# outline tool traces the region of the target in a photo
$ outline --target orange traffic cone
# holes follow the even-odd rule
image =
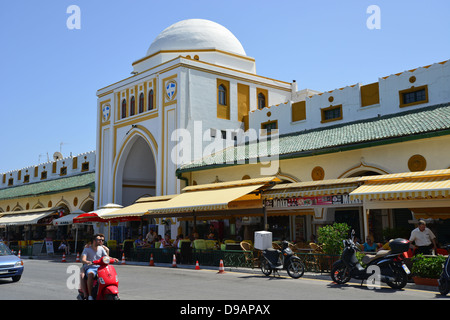
[[[126,264],[125,259],[124,253],[123,252],[121,264],[124,265]]]
[[[63,254],[62,261],[60,262],[66,262],[66,257],[64,252]]]
[[[151,254],[150,263],[149,261],[149,266],[154,266],[153,254]]]
[[[76,262],[80,262],[80,258],[79,253],[77,253]]]
[[[21,250],[19,250],[18,255],[19,260],[21,257]]]
[[[172,267],[175,268],[177,267],[176,261],[176,257],[174,253],[173,258],[173,260]]]
[[[219,271],[218,273],[225,273],[224,268],[223,260],[221,258],[220,262]]]
[[[195,270],[200,270],[199,264],[197,259],[196,263]]]

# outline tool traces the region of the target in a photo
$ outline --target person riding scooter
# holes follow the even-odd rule
[[[92,246],[84,249],[81,255],[81,261],[83,264],[85,269],[85,273],[87,277],[88,300],[94,300],[92,294],[94,278],[96,277],[99,265],[94,265],[93,261],[100,259],[105,256],[109,256],[105,250],[102,246],[102,242],[104,238],[99,234],[95,234],[92,239]],[[118,262],[119,260],[115,258],[111,258],[114,262]]]
[[[82,265],[80,269],[80,282],[79,293],[78,300],[82,300],[85,298],[83,297],[88,297],[87,282],[85,278],[85,265]],[[100,235],[102,239],[103,243],[102,246],[105,250],[108,256],[109,256],[109,248],[104,244],[105,240],[105,235],[101,233],[97,234]],[[92,243],[92,241],[91,241],[86,244],[84,248],[90,247]]]

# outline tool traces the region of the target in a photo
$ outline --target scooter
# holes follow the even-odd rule
[[[286,241],[282,241],[282,251],[276,249],[270,248],[262,251],[261,270],[265,276],[269,276],[273,272],[279,275],[278,271],[285,269],[289,275],[291,277],[296,279],[301,277],[304,273],[305,267],[302,261],[293,252],[289,247],[289,243]]]
[[[450,290],[450,254],[445,261],[442,273],[438,281],[439,285],[439,292],[444,296],[448,294]],[[447,245],[447,251],[450,251],[450,245]]]
[[[351,239],[344,240],[344,249],[340,259],[334,263],[331,272],[331,277],[334,282],[338,284],[343,284],[347,282],[352,278],[362,280],[361,285],[367,280],[374,275],[373,271],[379,270],[379,280],[385,283],[394,289],[401,289],[406,286],[410,272],[402,257],[406,257],[405,252],[408,251],[410,242],[407,239],[399,239],[391,240],[389,243],[391,250],[380,250],[374,255],[367,255],[363,257],[362,262],[367,266],[363,268],[356,257],[356,251],[362,251]]]
[[[105,256],[100,259],[91,262],[95,265],[100,265],[97,271],[97,275],[94,281],[92,293],[94,300],[119,300],[118,282],[118,276],[114,267],[110,264],[114,264],[114,259],[107,256]],[[79,299],[83,300],[87,299],[81,290],[79,290]]]

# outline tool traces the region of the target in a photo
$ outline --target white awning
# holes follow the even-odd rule
[[[213,211],[246,208],[239,205],[239,203],[244,203],[258,201],[257,207],[262,208],[262,204],[261,195],[252,194],[259,189],[270,185],[281,180],[274,176],[266,177],[242,180],[224,182],[200,185],[189,186],[184,188],[182,193],[169,200],[162,203],[155,208],[149,209],[148,214],[151,218],[159,214],[171,214],[188,213],[202,211]],[[256,208],[253,204],[250,208]]]
[[[417,178],[413,177],[409,178],[407,177],[389,180],[375,180],[367,181],[361,186],[349,194],[352,199],[381,200],[415,199],[418,198],[428,199],[439,198],[448,198],[450,195],[450,176],[434,177]]]
[[[135,203],[129,206],[122,208],[118,210],[106,213],[101,216],[104,219],[117,219],[124,218],[122,219],[131,218],[135,218],[140,217],[147,213],[151,209],[159,208],[162,204],[171,199],[177,196],[175,195],[168,195],[164,196],[160,196],[146,197],[138,199]]]
[[[237,187],[220,189],[193,191],[180,194],[172,199],[163,203],[157,208],[148,210],[151,216],[152,213],[168,213],[185,212],[215,210],[224,210],[229,209],[229,203],[238,199],[254,191],[263,186],[263,184]],[[262,206],[262,200],[261,202],[261,208]]]
[[[52,221],[53,225],[60,226],[64,225],[68,225],[73,224],[73,219],[79,215],[84,213],[84,211],[79,210],[72,212],[72,213],[57,219],[55,219]]]
[[[24,211],[20,211],[8,214],[3,215],[0,219],[0,225],[4,226],[15,225],[27,225],[36,224],[39,220],[52,214],[56,212],[56,209],[50,209],[40,209]]]
[[[332,179],[328,180],[310,181],[275,185],[275,186],[263,192],[263,198],[266,199],[280,198],[303,197],[329,196],[347,194],[355,190],[360,185],[359,178],[354,178]]]

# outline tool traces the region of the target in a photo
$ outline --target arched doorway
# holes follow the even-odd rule
[[[376,175],[380,175],[381,173],[370,170],[361,170],[356,172],[355,172],[348,176],[347,177],[347,178],[352,177],[372,176]]]
[[[90,212],[94,210],[94,201],[91,199],[84,201],[80,207],[80,210],[86,212]]]
[[[126,206],[130,205],[143,196],[154,196],[156,192],[156,163],[154,155],[150,146],[144,138],[139,135],[135,135],[128,143],[129,147],[127,147],[122,156],[121,165],[118,169],[119,170],[116,181],[117,185],[117,191],[120,191],[120,197],[118,197],[118,201],[121,205]]]

